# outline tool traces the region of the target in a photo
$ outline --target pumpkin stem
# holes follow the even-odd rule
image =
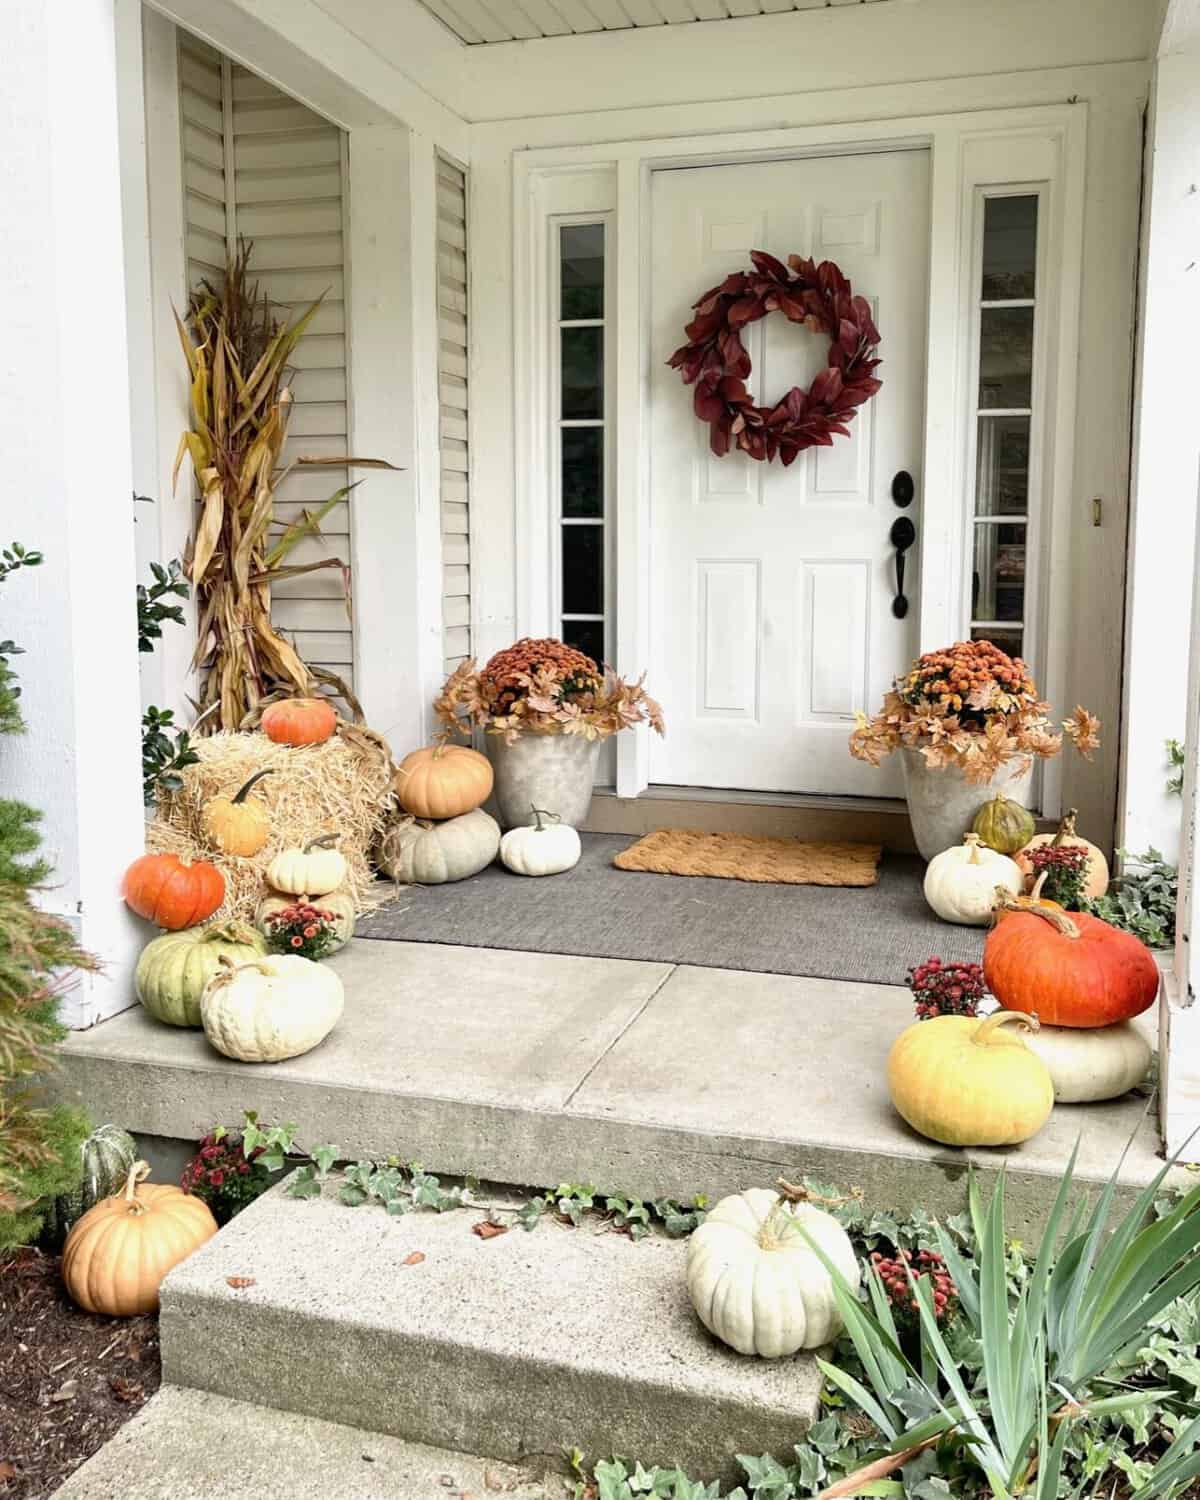
[[[555,823],[561,822],[561,816],[556,813],[541,809],[531,805],[531,810],[534,816],[535,822],[535,831],[539,832],[544,831],[543,818],[547,819]]]
[[[238,805],[243,803],[248,793],[258,781],[267,776],[274,773],[274,768],[268,767],[257,772],[246,781],[232,799],[233,805]]]
[[[980,852],[982,841],[979,835],[972,831],[964,835],[964,845],[969,849],[968,863],[977,865],[981,863]]]
[[[148,1163],[144,1160],[134,1161],[129,1170],[122,1196],[129,1206],[127,1211],[134,1214],[142,1214],[146,1212],[146,1207],[144,1203],[137,1199],[136,1193],[138,1185],[149,1177],[151,1169]]]
[[[1051,847],[1060,847],[1065,839],[1076,837],[1076,821],[1078,813],[1077,809],[1071,808],[1063,815],[1055,835],[1051,843]]]
[[[989,1044],[992,1040],[992,1033],[1010,1022],[1020,1023],[1027,1031],[1036,1032],[1039,1028],[1039,1022],[1036,1013],[1029,1014],[1003,1010],[999,1010],[987,1017],[975,1032],[972,1041],[977,1044]]]
[[[1015,897],[1004,887],[996,886],[997,897],[993,909],[993,922],[1001,912],[1025,913],[1033,915],[1049,923],[1061,935],[1076,941],[1081,935],[1079,928],[1066,912],[1051,906],[1043,901],[1037,901],[1032,897]]]
[[[308,842],[303,847],[303,852],[307,853],[317,848],[328,848],[333,847],[336,842],[337,835],[332,833],[323,835]]]
[[[255,935],[253,930],[243,923],[232,920],[222,923],[214,924],[204,929],[201,940],[207,942],[223,942],[243,944],[255,942]],[[222,955],[220,961],[225,961]]]
[[[1043,871],[1037,878],[1029,894],[1029,900],[1036,902],[1041,899],[1043,890],[1049,875],[1049,869]]]
[[[768,1251],[780,1248],[789,1234],[795,1232],[797,1227],[791,1215],[788,1198],[781,1193],[770,1212],[764,1220],[758,1235],[758,1242],[761,1248]]]

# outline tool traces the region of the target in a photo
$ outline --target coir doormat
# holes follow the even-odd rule
[[[619,869],[668,875],[714,877],[762,883],[851,887],[866,887],[877,883],[881,845],[804,842],[795,839],[675,829],[658,829],[615,855],[613,862]]]

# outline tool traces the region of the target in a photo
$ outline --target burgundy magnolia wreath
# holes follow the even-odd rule
[[[689,341],[673,353],[668,365],[680,371],[685,384],[695,384],[694,411],[709,427],[712,453],[723,457],[734,445],[758,461],[778,458],[787,467],[804,448],[832,445],[833,435],[850,436],[848,425],[858,408],[882,387],[872,373],[880,362],[875,356],[880,340],[867,300],[852,293],[851,285],[836,264],[789,255],[787,267],[765,251],[750,252],[754,271],[733,273],[694,304],[696,316],[685,328]],[[745,386],[753,365],[741,337],[741,329],[774,311],[831,339],[827,367],[820,371],[807,391],[796,386],[773,406],[758,406]]]

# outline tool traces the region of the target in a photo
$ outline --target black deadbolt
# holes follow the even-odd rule
[[[905,508],[911,504],[915,494],[915,483],[909,471],[902,470],[897,472],[892,481],[891,494],[895,504],[901,508]]]

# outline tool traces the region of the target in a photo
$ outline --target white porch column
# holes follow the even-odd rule
[[[1183,737],[1182,645],[1189,629],[1193,534],[1196,526],[1200,429],[1195,416],[1194,382],[1187,374],[1189,339],[1196,337],[1200,304],[1200,38],[1182,42],[1177,32],[1176,48],[1157,58],[1148,126],[1147,178],[1130,529],[1121,785],[1116,844],[1138,854],[1153,846],[1174,862],[1179,849],[1180,803],[1167,789],[1166,739]]]
[[[386,459],[404,472],[357,470],[352,477],[363,481],[352,497],[355,689],[372,726],[387,737],[398,756],[424,743],[429,731],[431,702],[442,680],[441,544],[438,445],[436,238],[436,165],[431,138],[399,127],[366,127],[349,133],[350,272],[348,321],[353,456]]]
[[[1141,626],[1141,639],[1131,638],[1128,666],[1129,715],[1141,715],[1140,727],[1131,724],[1127,740],[1126,837],[1153,832],[1154,784],[1147,781],[1153,746],[1145,737],[1173,732],[1154,717],[1155,694],[1177,703],[1185,624],[1191,641],[1184,732],[1186,749],[1182,810],[1175,801],[1173,817],[1183,816],[1179,848],[1179,906],[1174,961],[1160,1013],[1161,1119],[1167,1153],[1181,1151],[1185,1160],[1200,1162],[1200,869],[1200,540],[1189,546],[1200,502],[1200,433],[1178,351],[1194,349],[1200,336],[1200,7],[1192,0],[1170,0],[1156,69],[1140,430],[1163,446],[1154,453],[1145,441],[1139,446],[1138,505],[1153,503],[1155,548],[1141,560],[1142,603],[1134,592],[1134,626]],[[1135,520],[1135,547],[1141,545],[1147,530]]]
[[[14,576],[0,591],[0,635],[14,637],[27,651],[13,662],[22,682],[26,735],[0,740],[0,796],[19,798],[42,810],[45,851],[56,869],[43,904],[68,918],[106,969],[74,990],[63,1009],[65,1021],[85,1026],[132,1003],[131,968],[144,934],[120,901],[122,868],[142,850],[143,825],[139,765],[139,697],[134,598],[134,536],[114,0],[8,0],[0,12],[0,287],[0,446],[8,476],[0,491],[0,537],[44,550],[43,567]]]

